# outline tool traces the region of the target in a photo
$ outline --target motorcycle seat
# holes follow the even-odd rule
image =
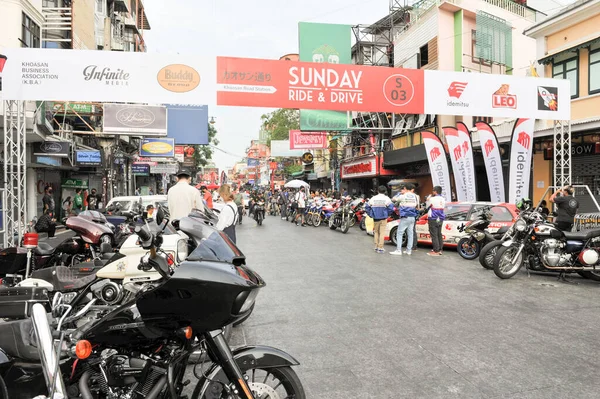
[[[40,360],[37,350],[37,342],[33,328],[32,323],[30,319],[22,319],[24,320],[6,321],[0,322],[0,346],[9,356],[23,360],[38,361]]]
[[[56,291],[66,292],[71,291],[76,291],[86,286],[97,278],[94,274],[82,277],[78,277],[73,269],[65,266],[56,266],[35,271],[31,274],[33,278],[38,278],[51,283]]]
[[[38,242],[38,246],[35,248],[34,252],[36,255],[43,256],[51,255],[55,250],[58,247],[63,243],[71,237],[61,239],[49,239],[46,241],[42,241]]]
[[[591,238],[600,237],[600,229],[595,229],[591,230],[587,230],[575,232],[564,232],[565,236],[568,240],[576,240],[585,241],[591,239]]]

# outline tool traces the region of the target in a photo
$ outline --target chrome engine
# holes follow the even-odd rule
[[[92,286],[91,290],[96,297],[108,305],[113,305],[121,301],[124,295],[122,285],[109,280],[102,280]]]
[[[563,252],[564,247],[565,248],[566,244],[560,240],[554,239],[547,239],[542,242],[540,250],[542,260],[545,265],[552,267],[560,267],[569,265],[572,261],[572,254]]]

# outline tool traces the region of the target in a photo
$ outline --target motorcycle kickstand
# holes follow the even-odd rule
[[[560,272],[558,277],[557,280],[564,283],[569,284],[575,285],[579,285],[580,284],[572,280],[567,279],[564,272]]]

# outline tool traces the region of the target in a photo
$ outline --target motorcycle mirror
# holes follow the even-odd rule
[[[162,207],[163,206],[158,205],[158,210],[157,210],[155,219],[157,224],[160,226],[165,218],[165,213]]]

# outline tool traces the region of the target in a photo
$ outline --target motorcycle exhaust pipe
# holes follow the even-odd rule
[[[54,393],[57,396],[67,397],[64,382],[58,366],[59,360],[58,356],[54,349],[53,339],[46,313],[46,310],[42,304],[36,303],[31,307],[31,318],[37,340],[37,346],[38,352],[41,362],[44,375],[49,391]]]

